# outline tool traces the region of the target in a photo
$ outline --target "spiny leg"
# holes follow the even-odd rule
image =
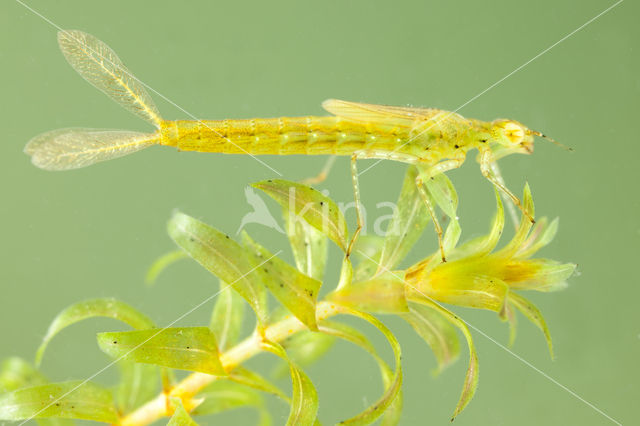
[[[356,152],[351,156],[351,169],[353,189],[354,191],[355,206],[357,218],[357,227],[347,248],[346,257],[348,258],[360,233],[363,226],[363,222],[362,213],[360,207],[360,192],[359,187],[357,167],[356,162],[358,157]]]
[[[443,237],[444,233],[438,220],[436,214],[433,204],[426,191],[424,183],[424,179],[430,179],[434,176],[459,167],[463,164],[465,158],[461,157],[461,158],[443,161],[429,168],[419,167],[420,172],[416,178],[416,184],[419,192],[433,221],[435,230],[438,237],[439,248],[441,253],[442,261],[446,263],[446,258],[443,243]]]
[[[534,219],[524,208],[519,198],[512,193],[498,178],[494,173],[491,166],[493,160],[491,151],[487,149],[482,152],[480,161],[481,171],[484,177],[486,178],[495,186],[512,200],[512,201],[529,220],[533,223],[535,223]]]
[[[334,164],[336,159],[336,155],[330,155],[325,164],[318,175],[306,178],[300,182],[306,185],[315,185],[323,182],[328,176]]]

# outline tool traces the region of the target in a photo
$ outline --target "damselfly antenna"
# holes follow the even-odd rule
[[[530,130],[531,133],[535,135],[543,138],[560,147],[568,151],[573,152],[573,148],[569,147],[558,142],[552,138],[538,131]]]

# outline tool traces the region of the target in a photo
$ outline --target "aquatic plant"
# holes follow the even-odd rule
[[[525,216],[534,217],[534,206],[529,188],[525,186],[523,219],[511,241],[496,250],[505,223],[502,204],[496,192],[497,211],[487,235],[458,245],[461,229],[456,215],[457,195],[449,180],[443,174],[430,184],[428,195],[450,218],[443,241],[449,258],[444,264],[438,251],[404,270],[397,269],[416,242],[430,219],[414,183],[418,171],[409,167],[386,237],[360,238],[351,256],[345,256],[338,284],[321,298],[329,239],[345,252],[350,239],[344,216],[335,202],[309,186],[282,180],[263,181],[252,185],[268,194],[282,206],[284,223],[295,261],[295,268],[244,233],[239,241],[192,217],[177,211],[168,222],[168,234],[181,249],[161,257],[149,270],[148,280],[154,280],[162,270],[180,259],[192,258],[221,280],[209,325],[159,328],[153,321],[133,307],[114,299],[95,299],[76,303],[63,310],[53,321],[35,357],[38,366],[51,339],[68,326],[93,317],[109,317],[126,323],[134,330],[98,333],[97,344],[120,368],[120,381],[111,390],[91,382],[50,383],[32,364],[18,357],[5,360],[0,370],[0,419],[17,421],[34,418],[44,424],[67,424],[73,419],[85,419],[120,425],[145,425],[167,416],[171,425],[192,425],[198,417],[240,407],[256,408],[261,426],[272,422],[262,394],[274,394],[291,407],[287,425],[318,425],[318,398],[314,385],[302,368],[322,358],[337,338],[349,341],[366,351],[379,365],[383,393],[371,406],[340,424],[368,424],[380,418],[385,426],[399,423],[402,407],[401,346],[395,335],[373,314],[394,314],[406,320],[433,350],[440,372],[460,356],[459,331],[465,338],[469,352],[469,365],[453,418],[471,401],[478,383],[479,359],[467,323],[444,305],[464,306],[494,311],[511,325],[511,338],[515,338],[515,312],[519,311],[543,331],[551,352],[551,338],[541,312],[519,292],[532,290],[546,292],[562,289],[576,265],[531,257],[554,238],[559,222],[540,219],[534,226]],[[242,366],[247,360],[264,351],[281,358],[291,374],[291,397],[264,375]],[[354,316],[376,327],[387,340],[394,354],[394,366],[389,366],[363,332],[339,320],[340,316]],[[240,339],[246,302],[257,318],[253,333]],[[192,372],[180,381],[174,379],[173,369]],[[269,292],[280,306],[269,308]]]

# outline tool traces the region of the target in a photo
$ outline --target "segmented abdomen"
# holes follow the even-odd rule
[[[264,154],[286,155],[293,154],[320,155],[324,154],[349,155],[357,151],[391,151],[402,145],[408,138],[408,133],[405,129],[385,127],[372,123],[361,123],[345,120],[339,117],[309,117],[262,119],[203,121],[166,121],[162,123],[161,134],[161,144],[173,146],[185,151],[213,152],[257,155]]]

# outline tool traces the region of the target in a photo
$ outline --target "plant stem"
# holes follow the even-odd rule
[[[194,404],[191,400],[203,388],[214,381],[225,377],[196,372],[188,376],[175,386],[168,394],[162,393],[121,419],[121,426],[140,426],[149,424],[163,417],[172,415],[166,400],[169,396],[181,398],[186,409],[194,408]],[[225,370],[229,371],[261,352],[260,345],[262,337],[255,333],[220,355],[220,360]],[[280,342],[292,335],[308,328],[291,314],[282,320],[268,327],[265,331],[265,338],[272,342]],[[328,302],[318,302],[316,310],[316,319],[320,321],[341,313],[340,307]]]

